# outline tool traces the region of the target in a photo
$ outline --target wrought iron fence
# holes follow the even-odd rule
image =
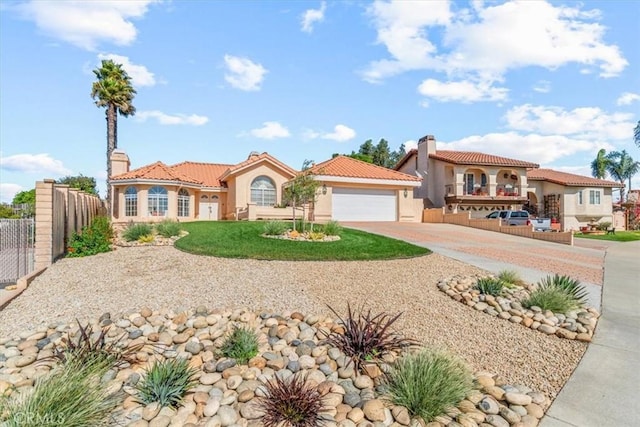
[[[35,224],[34,219],[31,218],[27,219],[0,219],[0,286],[14,283],[21,277],[32,272],[34,267],[34,258]]]

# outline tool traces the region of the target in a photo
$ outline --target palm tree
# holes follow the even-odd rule
[[[107,135],[107,206],[108,214],[111,215],[111,190],[109,182],[111,175],[111,167],[110,158],[113,152],[117,147],[117,117],[118,113],[125,117],[134,115],[136,110],[132,103],[134,97],[136,92],[131,83],[131,78],[123,68],[121,64],[117,64],[111,60],[102,60],[101,67],[94,70],[93,71],[97,79],[92,85],[91,96],[98,107],[106,107]]]
[[[591,166],[592,176],[599,179],[605,179],[608,166],[610,161],[607,156],[605,148],[598,151],[597,157],[592,161]]]
[[[634,141],[637,147],[638,146],[640,149],[640,119],[637,123],[636,127],[634,129]]]
[[[624,149],[620,152],[615,151],[609,153],[607,156],[610,162],[607,169],[610,174],[616,181],[620,182],[623,186],[620,190],[620,201],[625,201],[624,196],[625,192],[624,185],[626,180],[628,180],[630,190],[631,186],[631,180],[633,176],[640,172],[640,162],[633,160]]]

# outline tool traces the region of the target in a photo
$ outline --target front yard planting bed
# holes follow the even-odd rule
[[[635,241],[640,240],[640,231],[636,230],[630,231],[616,231],[615,234],[607,234],[603,231],[602,234],[585,234],[578,232],[574,233],[574,237],[580,238],[600,240],[614,241],[623,242]]]
[[[431,253],[428,249],[413,245],[402,241],[347,228],[342,230],[340,240],[315,244],[308,243],[310,242],[263,238],[264,223],[259,221],[247,222],[243,221],[233,222],[217,221],[219,222],[196,222],[183,224],[184,229],[190,233],[175,242],[175,247],[183,251],[195,254],[229,258],[243,258],[267,260],[322,261],[345,261],[399,259],[420,256]]]
[[[344,333],[344,325],[330,317],[291,312],[282,314],[242,309],[212,311],[202,306],[183,312],[143,308],[112,319],[108,312],[90,323],[95,334],[107,325],[106,344],[119,340],[118,346],[137,349],[123,362],[110,369],[101,377],[82,386],[103,387],[108,396],[119,398],[119,404],[106,420],[106,424],[137,427],[154,425],[259,426],[264,420],[261,402],[268,398],[266,384],[278,378],[286,382],[292,378],[301,378],[321,400],[320,418],[329,426],[399,426],[420,425],[405,407],[390,403],[381,372],[391,370],[404,354],[388,353],[379,361],[378,368],[358,372],[343,351],[324,342],[329,333]],[[510,385],[496,375],[486,372],[469,373],[473,382],[456,404],[433,416],[429,426],[463,425],[536,426],[551,402],[546,396],[523,385]],[[0,391],[11,400],[19,393],[31,393],[37,378],[44,378],[63,362],[47,358],[59,349],[68,333],[71,341],[77,340],[80,329],[79,324],[59,322],[30,332],[17,332],[12,337],[0,339]],[[140,389],[154,363],[177,359],[187,360],[194,383],[181,397],[178,404],[141,403]],[[257,354],[245,363],[220,355],[227,337],[239,328],[254,331],[258,342]],[[66,412],[46,414],[64,425]],[[15,419],[32,415],[21,413]],[[0,418],[12,415],[3,411]]]
[[[480,276],[458,276],[439,281],[437,287],[455,300],[486,314],[521,325],[548,335],[555,335],[561,338],[576,340],[590,343],[600,314],[592,307],[574,309],[566,313],[555,313],[549,310],[543,310],[539,307],[524,308],[521,302],[528,298],[535,287],[531,285],[517,286],[502,289],[501,295],[495,296],[482,293],[476,287],[479,280],[484,278]]]

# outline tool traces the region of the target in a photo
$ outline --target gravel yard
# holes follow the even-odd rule
[[[330,314],[327,303],[343,313],[348,302],[355,306],[364,303],[374,311],[404,312],[397,325],[403,332],[427,344],[444,347],[464,358],[475,371],[489,371],[500,375],[510,384],[523,384],[555,397],[579,361],[587,344],[550,336],[488,316],[454,301],[435,287],[438,280],[456,275],[472,275],[482,270],[436,254],[404,260],[356,262],[299,262],[223,259],[186,254],[171,247],[119,248],[113,252],[90,257],[60,260],[36,279],[26,291],[0,312],[0,337],[10,337],[52,322],[95,319],[105,312],[115,315],[140,308],[184,310],[203,305],[212,308],[244,307],[279,312],[296,310],[308,314]]]

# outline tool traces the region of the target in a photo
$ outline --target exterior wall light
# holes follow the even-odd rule
[[[322,187],[322,194],[325,195],[327,194],[327,188],[326,184],[323,184]]]
[[[408,197],[408,192],[407,188],[404,188],[403,194],[405,199],[406,198]]]

